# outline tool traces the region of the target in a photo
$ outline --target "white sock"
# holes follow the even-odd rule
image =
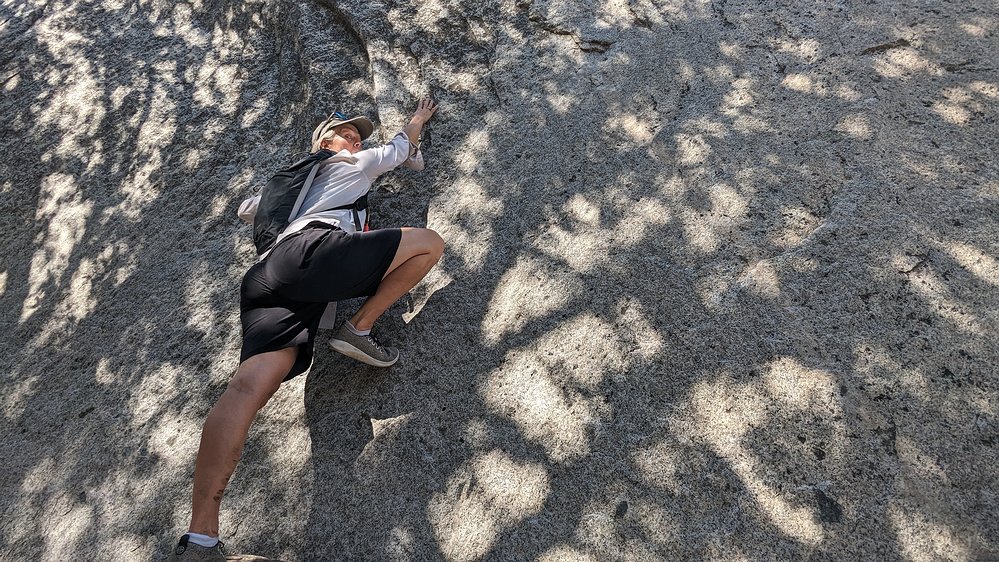
[[[219,543],[219,536],[214,537],[196,533],[188,532],[189,542],[200,546],[209,548],[213,547]]]
[[[362,331],[355,328],[349,320],[345,321],[345,325],[349,331],[356,335],[361,336],[366,336],[370,334],[371,330],[366,330]]]

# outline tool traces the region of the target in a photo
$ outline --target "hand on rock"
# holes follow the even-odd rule
[[[432,117],[439,107],[431,98],[425,98],[420,101],[417,109],[414,114],[413,118],[422,122],[425,123]]]

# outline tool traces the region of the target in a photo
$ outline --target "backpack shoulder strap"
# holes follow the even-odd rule
[[[309,173],[304,183],[290,212],[288,220],[290,222],[295,219],[314,180],[319,167],[327,160],[325,159],[320,159],[313,164]]]
[[[296,218],[314,180],[320,166],[327,163],[336,163],[340,162],[357,163],[357,158],[350,156],[341,156],[326,149],[324,149],[310,156],[310,158],[317,158],[313,164],[293,207],[289,215],[288,223],[292,222]]]

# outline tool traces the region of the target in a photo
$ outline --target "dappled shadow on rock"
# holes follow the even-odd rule
[[[797,3],[778,6],[731,1],[720,3],[581,3],[277,4],[310,34],[257,17],[251,5],[201,13],[182,4],[161,50],[117,49],[131,71],[59,67],[60,50],[27,31],[35,69],[4,87],[20,105],[4,132],[4,212],[5,398],[5,457],[13,459],[5,484],[5,547],[28,557],[76,552],[89,532],[149,554],[166,542],[145,537],[182,524],[196,431],[236,361],[236,283],[253,258],[246,231],[229,218],[240,197],[298,149],[314,118],[343,103],[378,116],[383,137],[401,126],[414,97],[433,92],[444,104],[428,129],[427,172],[388,177],[373,200],[377,225],[424,224],[441,232],[449,247],[438,269],[379,324],[380,335],[403,350],[403,361],[385,372],[359,367],[323,348],[306,382],[294,381],[264,411],[228,500],[242,511],[223,520],[241,544],[292,558],[448,559],[920,557],[989,557],[999,534],[995,521],[997,306],[995,123],[994,17],[983,4],[940,7]],[[56,23],[68,6],[15,13],[18,29]],[[165,7],[129,5],[149,34],[163,21]],[[96,111],[73,103],[80,88],[97,90]],[[344,26],[339,39],[321,43],[323,22]],[[111,59],[112,47],[81,31],[99,55]],[[29,522],[50,517],[60,535]],[[289,392],[305,388],[304,408]]]

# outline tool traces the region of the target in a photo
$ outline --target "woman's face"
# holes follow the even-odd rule
[[[346,149],[352,154],[361,150],[361,138],[359,133],[355,126],[351,124],[343,124],[334,128],[335,137],[326,139],[321,143],[321,147],[329,149],[335,152],[339,152]]]

